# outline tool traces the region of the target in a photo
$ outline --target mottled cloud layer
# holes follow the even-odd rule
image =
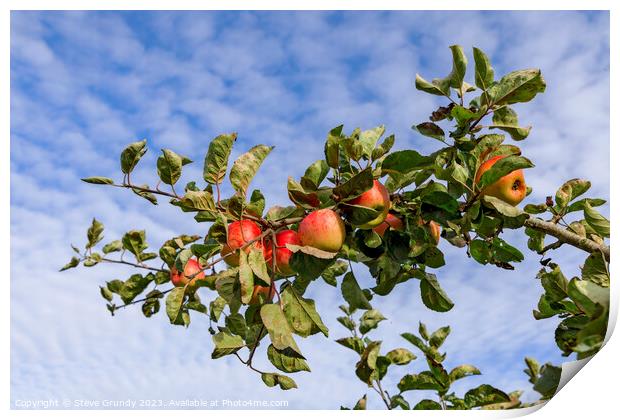
[[[12,12],[11,31],[11,400],[56,398],[123,399],[288,399],[290,408],[335,408],[352,404],[367,391],[354,375],[355,354],[332,341],[346,333],[335,320],[342,299],[338,290],[317,282],[309,290],[330,330],[330,339],[316,336],[299,341],[313,372],[294,375],[300,389],[289,393],[267,388],[234,358],[212,361],[207,319],[195,316],[189,329],[168,326],[165,315],[146,320],[136,307],[110,318],[96,287],[104,281],[128,276],[130,271],[109,266],[56,272],[71,256],[70,242],[83,246],[86,227],[94,215],[106,225],[106,239],[115,239],[131,228],[145,229],[153,247],[179,232],[204,234],[206,228],[166,204],[155,207],[126,192],[81,184],[80,177],[95,175],[118,177],[118,154],[126,143],[147,137],[151,151],[140,164],[133,179],[154,184],[156,151],[165,146],[196,160],[181,180],[201,179],[202,161],[209,140],[221,132],[239,132],[235,157],[257,142],[276,146],[252,185],[263,190],[270,204],[286,203],[286,176],[300,176],[307,165],[321,156],[326,131],[342,123],[347,131],[384,124],[397,136],[397,147],[430,152],[438,145],[410,130],[411,123],[423,121],[443,101],[416,91],[412,85],[416,71],[428,78],[445,75],[450,69],[449,44],[463,44],[471,60],[471,46],[478,46],[490,54],[498,76],[516,68],[541,67],[548,85],[547,92],[530,104],[517,106],[522,124],[535,126],[529,139],[519,145],[537,167],[528,171],[528,182],[535,190],[529,202],[540,202],[568,178],[584,177],[593,181],[592,195],[609,197],[609,22],[607,13],[546,12],[260,12]],[[387,348],[407,345],[398,334],[416,329],[420,319],[433,329],[450,323],[453,332],[445,344],[449,366],[467,362],[478,366],[485,375],[461,381],[459,393],[484,381],[509,390],[530,388],[522,371],[523,356],[559,363],[563,360],[553,342],[554,321],[534,321],[531,315],[542,289],[535,278],[537,259],[530,255],[515,273],[476,265],[459,250],[442,243],[448,264],[436,273],[456,305],[448,314],[433,313],[422,306],[416,281],[398,286],[390,297],[375,299],[387,319],[376,334]],[[582,252],[563,250],[559,257],[569,275],[577,274]],[[398,368],[386,382],[390,389],[408,368]],[[361,283],[371,284],[362,266],[355,269]],[[525,247],[522,235],[514,234],[511,241]],[[368,406],[379,409],[381,403],[373,396]],[[415,361],[411,369],[422,370]]]

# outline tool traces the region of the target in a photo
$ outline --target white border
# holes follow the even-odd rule
[[[317,0],[303,4],[294,4],[290,0],[238,1],[234,3],[219,0],[206,2],[179,0],[173,2],[136,0],[131,2],[115,0],[101,1],[92,0],[74,1],[15,1],[3,1],[0,23],[2,34],[2,64],[0,82],[0,91],[4,96],[0,104],[0,126],[4,134],[1,138],[0,189],[3,205],[0,209],[2,220],[0,231],[3,240],[0,255],[6,273],[10,271],[9,241],[10,237],[10,209],[7,204],[10,198],[10,152],[9,148],[10,128],[10,77],[9,72],[10,42],[10,10],[41,10],[81,9],[114,10],[126,9],[143,10],[195,10],[199,9],[224,10],[291,10],[385,10],[538,10],[541,6],[541,0],[502,1],[504,2],[473,0],[467,2],[450,0],[435,2],[424,2],[384,0],[377,2],[361,0],[355,2],[338,0]],[[620,370],[616,354],[620,354],[620,345],[617,337],[611,336],[605,347],[583,369],[575,379],[571,381],[540,411],[533,410],[497,412],[484,411],[466,412],[424,412],[417,415],[424,418],[434,417],[485,418],[515,417],[537,411],[528,418],[536,419],[551,418],[571,419],[576,418],[609,418],[610,413],[616,412],[617,387]],[[10,334],[10,300],[9,281],[4,275],[2,352],[5,377],[1,387],[6,414],[12,418],[31,418],[36,416],[66,419],[89,417],[98,419],[127,416],[152,419],[176,417],[181,415],[185,418],[228,418],[233,414],[227,411],[174,411],[130,411],[90,411],[86,413],[78,411],[29,411],[9,410],[10,386]],[[582,1],[566,0],[562,2],[549,2],[543,6],[545,10],[611,10],[611,102],[610,115],[618,115],[617,100],[613,93],[618,93],[617,65],[620,61],[617,38],[618,34],[618,2],[599,0]],[[281,418],[293,416],[303,418],[328,415],[374,417],[390,415],[396,417],[416,415],[405,411],[381,412],[353,412],[296,410],[292,411],[254,411],[246,414],[256,418]],[[611,141],[611,172],[610,211],[613,227],[618,219],[616,202],[617,196],[615,179],[619,172],[616,166],[619,148],[615,141]],[[617,123],[612,119],[610,133],[611,139],[617,139]],[[618,289],[612,286],[612,302],[618,302]],[[613,324],[617,318],[617,305],[613,305],[611,317]],[[612,252],[612,260],[617,261],[617,252]]]

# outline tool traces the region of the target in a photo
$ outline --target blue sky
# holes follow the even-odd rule
[[[153,247],[180,232],[204,234],[206,228],[169,205],[152,206],[125,192],[81,184],[80,177],[99,175],[119,178],[118,156],[125,144],[146,137],[151,148],[132,178],[154,184],[156,151],[165,146],[190,157],[197,163],[186,168],[182,181],[201,179],[202,162],[209,140],[221,132],[239,132],[234,156],[261,142],[276,146],[252,185],[264,191],[270,205],[286,203],[286,177],[299,177],[308,164],[321,157],[326,132],[342,123],[347,131],[384,124],[397,137],[396,149],[414,148],[426,154],[438,145],[414,133],[409,126],[424,120],[442,101],[413,89],[415,72],[429,78],[446,75],[450,67],[449,44],[462,44],[471,60],[471,46],[481,47],[492,59],[497,76],[518,68],[540,67],[548,84],[546,93],[529,104],[517,106],[521,123],[535,126],[529,138],[518,146],[538,165],[526,173],[534,192],[526,202],[540,202],[567,179],[580,176],[594,182],[590,195],[609,198],[609,17],[602,12],[12,12],[11,27],[11,399],[149,399],[288,399],[290,408],[333,408],[352,404],[367,391],[354,375],[355,354],[333,342],[347,332],[335,321],[342,298],[339,291],[318,282],[309,289],[331,334],[299,341],[313,372],[294,375],[300,390],[285,392],[268,388],[234,358],[212,361],[208,322],[195,316],[189,330],[169,326],[164,314],[146,320],[137,308],[109,317],[97,287],[105,281],[129,276],[130,271],[108,266],[57,273],[71,255],[70,242],[83,246],[86,228],[94,215],[106,225],[105,239],[115,239],[131,228],[145,229]],[[536,257],[530,255],[515,273],[478,265],[444,242],[441,246],[449,265],[437,271],[440,281],[456,305],[450,313],[436,314],[423,307],[415,281],[398,286],[391,296],[374,300],[388,319],[374,336],[383,339],[385,349],[407,345],[398,334],[415,330],[420,319],[434,329],[449,324],[453,332],[445,345],[449,367],[466,362],[478,366],[484,375],[464,380],[455,388],[460,392],[484,382],[508,390],[529,389],[522,362],[525,355],[556,363],[563,360],[552,339],[556,321],[535,321],[531,314],[541,292]],[[568,275],[577,275],[584,253],[562,249],[557,258]],[[404,372],[423,370],[422,361],[396,370],[385,383],[391,390]],[[371,282],[361,266],[355,272],[363,285]],[[509,235],[510,240],[526,248],[521,233]],[[368,407],[381,408],[380,401],[372,396]],[[410,402],[421,398],[409,392]]]

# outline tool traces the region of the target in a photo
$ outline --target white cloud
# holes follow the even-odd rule
[[[233,158],[257,142],[277,145],[252,184],[267,195],[269,204],[286,203],[286,176],[300,176],[308,164],[322,157],[325,134],[343,122],[346,130],[383,124],[397,136],[397,148],[414,147],[426,153],[436,147],[432,140],[421,138],[409,129],[444,101],[413,90],[414,73],[430,78],[448,73],[450,66],[449,43],[480,46],[491,55],[498,75],[514,68],[540,66],[548,83],[547,92],[530,104],[518,107],[522,123],[535,125],[531,138],[519,145],[538,166],[528,171],[528,182],[535,188],[531,202],[541,201],[569,177],[587,177],[593,181],[593,195],[609,195],[609,71],[608,14],[552,13],[287,13],[259,14],[171,13],[146,13],[142,25],[136,26],[128,13],[40,13],[12,12],[11,258],[12,398],[250,398],[291,400],[291,408],[338,408],[340,404],[351,405],[367,390],[354,376],[355,354],[332,341],[346,332],[335,320],[341,293],[317,281],[309,290],[331,332],[329,340],[318,336],[299,341],[314,371],[294,376],[302,391],[285,392],[263,387],[261,380],[233,359],[212,361],[207,321],[197,316],[188,330],[168,326],[164,315],[144,320],[137,307],[110,318],[96,287],[104,281],[128,276],[131,271],[118,265],[56,272],[70,257],[69,242],[83,245],[86,228],[94,215],[106,224],[106,240],[115,239],[131,228],[147,229],[148,239],[155,246],[178,232],[205,234],[206,227],[162,201],[155,207],[126,191],[82,184],[78,178],[97,174],[119,178],[118,155],[123,145],[147,136],[151,148],[133,175],[135,180],[156,184],[155,160],[160,148],[171,147],[196,161],[181,180],[201,179],[202,161],[209,139],[222,132],[238,131],[239,135]],[[388,319],[373,336],[384,340],[384,348],[407,346],[398,334],[416,329],[420,319],[433,328],[450,324],[453,331],[445,345],[449,366],[467,362],[479,366],[485,375],[465,380],[458,391],[485,381],[509,390],[529,387],[522,372],[522,357],[529,355],[556,362],[562,360],[552,340],[555,321],[535,321],[530,314],[542,290],[534,276],[539,267],[532,256],[515,273],[476,265],[460,251],[442,244],[449,266],[438,271],[439,280],[457,305],[447,314],[432,313],[421,303],[416,279],[398,286],[390,297],[375,300]],[[577,274],[583,254],[577,251],[558,254],[569,275]],[[369,277],[360,266],[355,269],[361,283],[370,284]],[[399,375],[391,375],[385,382],[393,390]],[[510,235],[510,240],[525,248],[521,235]],[[256,360],[263,366],[269,366],[262,352]],[[372,396],[370,406],[380,408],[380,402]],[[420,359],[411,368],[422,370]],[[412,402],[422,396],[410,392]]]

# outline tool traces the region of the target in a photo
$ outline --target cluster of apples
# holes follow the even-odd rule
[[[277,273],[283,276],[289,276],[296,273],[289,264],[293,253],[286,244],[308,246],[329,252],[339,252],[347,236],[344,221],[336,211],[329,209],[320,209],[311,212],[300,222],[297,231],[289,229],[278,232],[275,236],[275,265]],[[270,238],[260,239],[262,232],[258,224],[251,220],[241,220],[229,223],[227,241],[221,252],[221,256],[229,266],[239,266],[239,250],[243,248],[248,254],[252,248],[261,251],[269,269],[273,267],[273,246]],[[375,180],[372,188],[346,203],[382,211],[376,218],[356,227],[363,229],[372,229],[382,237],[389,228],[399,231],[404,230],[404,221],[390,211],[391,203],[388,191],[379,181]],[[504,176],[494,183],[484,188],[480,195],[494,196],[514,206],[525,198],[527,188],[525,182],[523,171],[519,169]],[[206,278],[197,259],[191,258],[187,263],[182,274],[174,266],[170,273],[172,283],[177,287],[186,285],[193,286],[196,280]],[[276,290],[272,287],[256,285],[250,303],[258,303],[260,294],[266,301],[271,301]],[[440,225],[433,221],[427,222],[420,220],[419,224],[428,230],[435,243],[439,243],[441,230]],[[500,155],[487,160],[480,167],[475,176],[475,183],[478,183],[483,174],[497,162],[506,156]]]

